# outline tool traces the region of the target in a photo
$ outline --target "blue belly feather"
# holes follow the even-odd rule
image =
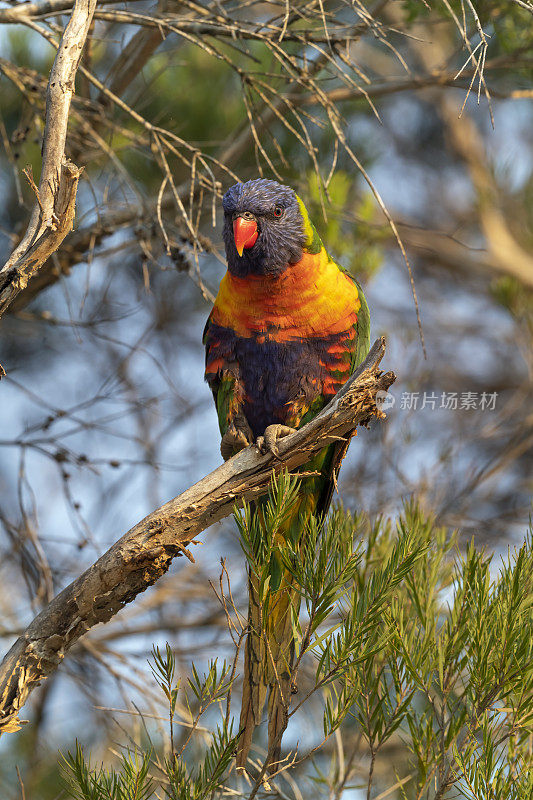
[[[326,376],[326,371],[320,362],[335,360],[326,350],[339,337],[333,336],[279,342],[267,335],[247,337],[239,337],[230,329],[211,323],[207,339],[217,343],[210,346],[208,341],[208,362],[222,357],[230,369],[236,369],[236,374],[245,391],[243,411],[255,437],[263,434],[266,427],[274,423],[289,424],[293,410],[290,405],[298,399],[307,397],[309,402],[322,394],[322,382]]]

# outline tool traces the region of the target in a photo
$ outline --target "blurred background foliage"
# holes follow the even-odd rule
[[[362,281],[371,307],[373,337],[388,336],[387,366],[398,374],[386,423],[358,435],[343,466],[339,488],[343,503],[372,519],[398,514],[403,499],[415,496],[442,527],[457,529],[460,548],[468,541],[499,551],[522,541],[530,511],[533,432],[532,379],[533,201],[533,16],[528,2],[396,2],[283,2],[135,1],[98,5],[73,102],[66,153],[84,170],[74,232],[2,319],[0,361],[8,372],[0,387],[0,637],[5,651],[42,606],[136,521],[220,463],[216,417],[203,375],[202,329],[224,268],[220,213],[220,195],[237,179],[272,176],[294,187],[308,205],[327,248]],[[231,521],[211,529],[195,565],[179,564],[143,597],[77,645],[58,674],[34,693],[23,732],[0,740],[0,782],[6,797],[21,797],[15,766],[19,766],[29,798],[61,797],[56,748],[72,749],[75,736],[98,757],[111,748],[118,729],[139,725],[131,700],[149,710],[158,701],[145,682],[151,643],[171,642],[178,671],[231,649],[224,616],[208,580],[217,584],[224,556],[238,608],[246,604],[244,565]],[[34,197],[21,172],[27,164],[39,175],[46,86],[54,52],[43,33],[58,39],[67,17],[49,10],[8,25],[1,13],[21,5],[4,1],[0,5],[0,256],[3,263],[23,232]],[[394,219],[414,273],[427,351],[423,356],[406,266],[376,193]],[[481,407],[482,394],[495,397],[494,409]],[[476,408],[462,402],[464,393],[474,393]],[[313,737],[312,719],[301,735]]]

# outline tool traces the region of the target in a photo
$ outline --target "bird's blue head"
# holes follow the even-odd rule
[[[305,225],[297,195],[291,188],[267,179],[256,179],[243,183],[237,183],[228,190],[223,197],[224,219],[223,235],[229,272],[238,277],[244,277],[248,275],[279,275],[290,264],[296,263],[301,259],[306,241]]]

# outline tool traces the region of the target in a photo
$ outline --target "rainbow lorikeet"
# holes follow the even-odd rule
[[[223,235],[228,266],[203,335],[206,348],[206,379],[214,395],[222,437],[221,450],[224,460],[255,441],[261,448],[276,452],[276,440],[306,423],[325,406],[367,354],[369,347],[369,311],[364,295],[356,281],[332,260],[326,251],[301,200],[292,189],[271,180],[259,179],[233,185],[223,197],[224,221]],[[294,647],[290,605],[297,610],[299,597],[287,573],[270,592],[268,615],[263,620],[254,576],[250,574],[249,597],[249,631],[246,645],[243,694],[237,766],[245,766],[254,729],[260,722],[268,692],[268,739],[272,762],[279,758],[281,737],[286,725]],[[299,498],[286,530],[277,533],[297,541],[312,513],[320,517],[327,513],[341,461],[348,447],[344,441],[328,446],[301,469],[320,473],[302,480]],[[260,513],[260,501],[253,512]]]

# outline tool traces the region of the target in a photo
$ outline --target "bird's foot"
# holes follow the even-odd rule
[[[245,432],[242,428],[238,428],[232,423],[225,432],[222,438],[220,448],[223,459],[226,461],[238,452],[252,444],[253,438],[250,430],[250,439],[247,435],[248,431]]]
[[[263,435],[258,437],[256,441],[256,445],[261,453],[264,454],[271,453],[277,458],[279,458],[278,440],[283,438],[296,432],[296,429],[282,424],[272,424],[266,428]]]

